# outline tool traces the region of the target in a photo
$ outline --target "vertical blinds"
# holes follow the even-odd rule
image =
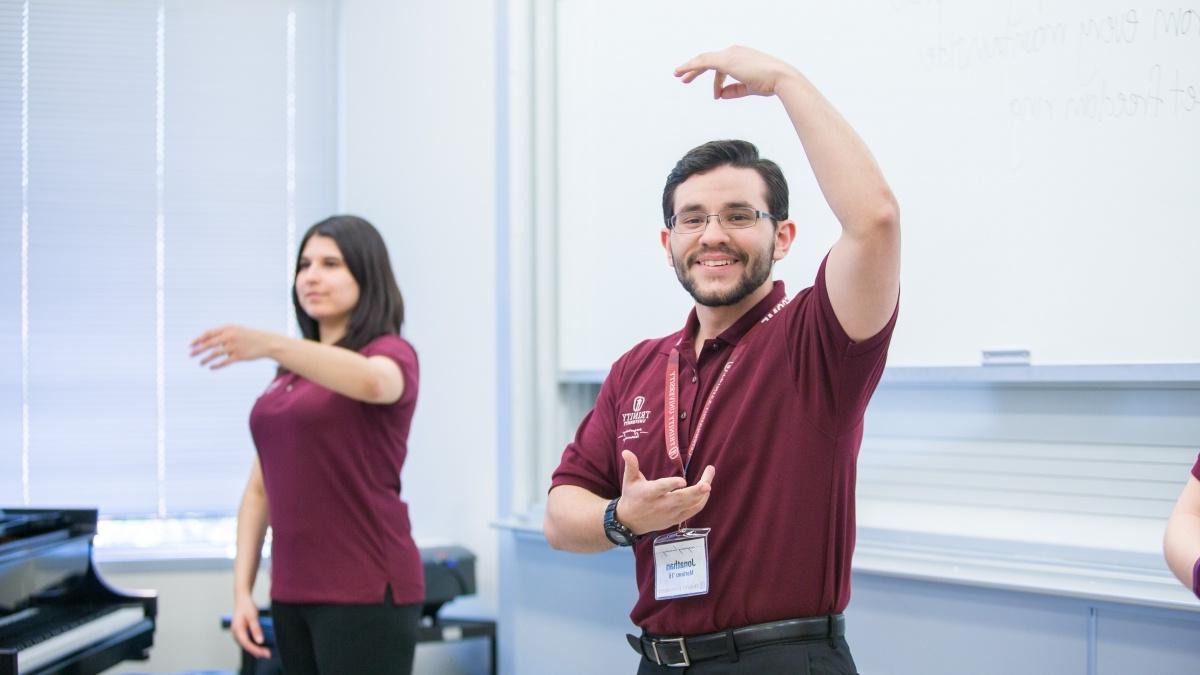
[[[261,2],[137,0],[97,3],[78,0],[1,0],[0,19],[0,276],[0,505],[94,506],[108,516],[231,512],[254,454],[245,421],[254,399],[272,376],[272,363],[258,362],[210,373],[188,358],[188,342],[206,328],[223,323],[238,323],[279,332],[289,331],[289,270],[298,230],[331,212],[336,198],[336,8],[331,1],[274,0]]]
[[[0,433],[0,498],[7,503],[22,503],[21,376],[21,257],[22,183],[22,45],[23,3],[6,0],[0,3],[0,365]]]

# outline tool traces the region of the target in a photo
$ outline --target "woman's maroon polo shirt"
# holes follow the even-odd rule
[[[277,602],[367,604],[383,602],[388,584],[398,605],[424,601],[423,567],[411,533],[407,504],[400,497],[400,474],[407,452],[407,440],[418,393],[419,371],[416,353],[408,342],[394,334],[375,339],[359,351],[365,356],[384,355],[398,363],[405,381],[403,396],[394,404],[378,405],[356,401],[291,373],[277,377],[255,404],[250,417],[250,427],[259,455],[267,494],[272,532],[271,597]]]
[[[639,596],[630,619],[650,634],[689,635],[790,618],[818,616],[842,611],[849,601],[851,561],[855,539],[855,474],[865,409],[883,371],[895,315],[878,335],[857,344],[849,339],[836,318],[826,289],[823,262],[814,283],[787,304],[783,282],[776,282],[770,295],[719,336],[704,344],[698,364],[692,341],[698,326],[694,310],[681,332],[639,344],[615,362],[601,389],[595,408],[585,417],[554,474],[551,486],[576,485],[608,499],[620,495],[623,469],[621,450],[633,450],[647,479],[678,475],[678,468],[666,455],[663,426],[664,378],[670,349],[681,341],[679,441],[685,452],[703,403],[738,341],[766,317],[772,317],[750,334],[746,354],[730,370],[714,402],[686,476],[691,485],[709,463],[716,467],[710,501],[687,526],[713,528],[709,538],[710,591],[707,595],[655,601],[652,536],[634,545]]]

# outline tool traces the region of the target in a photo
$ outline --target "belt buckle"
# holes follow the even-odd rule
[[[689,667],[691,663],[683,637],[676,638],[656,638],[651,641],[655,657],[655,661],[661,666],[676,667]],[[666,662],[659,650],[659,644],[677,643],[682,661],[676,662]]]

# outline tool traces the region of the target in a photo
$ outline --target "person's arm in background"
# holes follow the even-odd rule
[[[675,74],[687,84],[708,70],[714,70],[714,99],[734,99],[750,95],[775,96],[781,101],[797,134],[825,199],[842,227],[842,235],[830,251],[826,268],[826,284],[834,311],[848,338],[859,342],[875,335],[888,323],[894,313],[899,293],[900,255],[899,209],[896,200],[871,153],[857,133],[798,69],[772,56],[745,47],[735,46],[716,52],[702,54],[675,69]],[[738,82],[725,85],[727,76]]]
[[[404,390],[404,377],[397,363],[389,357],[380,355],[366,356],[342,347],[328,345],[312,340],[294,338],[234,325],[228,325],[208,331],[192,342],[192,357],[201,356],[201,365],[213,364],[209,368],[220,369],[237,362],[269,357],[288,370],[331,390],[358,401],[379,404],[390,404],[400,399]]]
[[[1168,521],[1164,537],[1164,553],[1168,566],[1178,579],[1195,594],[1200,598],[1200,585],[1196,577],[1200,563],[1200,482],[1193,475],[1188,481],[1179,497]]]
[[[234,567],[234,609],[231,622],[231,633],[243,650],[257,658],[270,658],[270,650],[263,646],[264,639],[259,620],[259,614],[252,596],[253,587],[259,568],[262,549],[269,520],[268,504],[259,460],[255,458],[239,508],[237,521],[236,552]]]

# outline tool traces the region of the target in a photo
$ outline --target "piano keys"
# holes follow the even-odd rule
[[[0,511],[0,675],[93,675],[127,659],[145,659],[153,641],[158,598],[151,592],[121,592],[110,587],[97,573],[92,556],[92,540],[96,532],[97,510],[4,509]]]

